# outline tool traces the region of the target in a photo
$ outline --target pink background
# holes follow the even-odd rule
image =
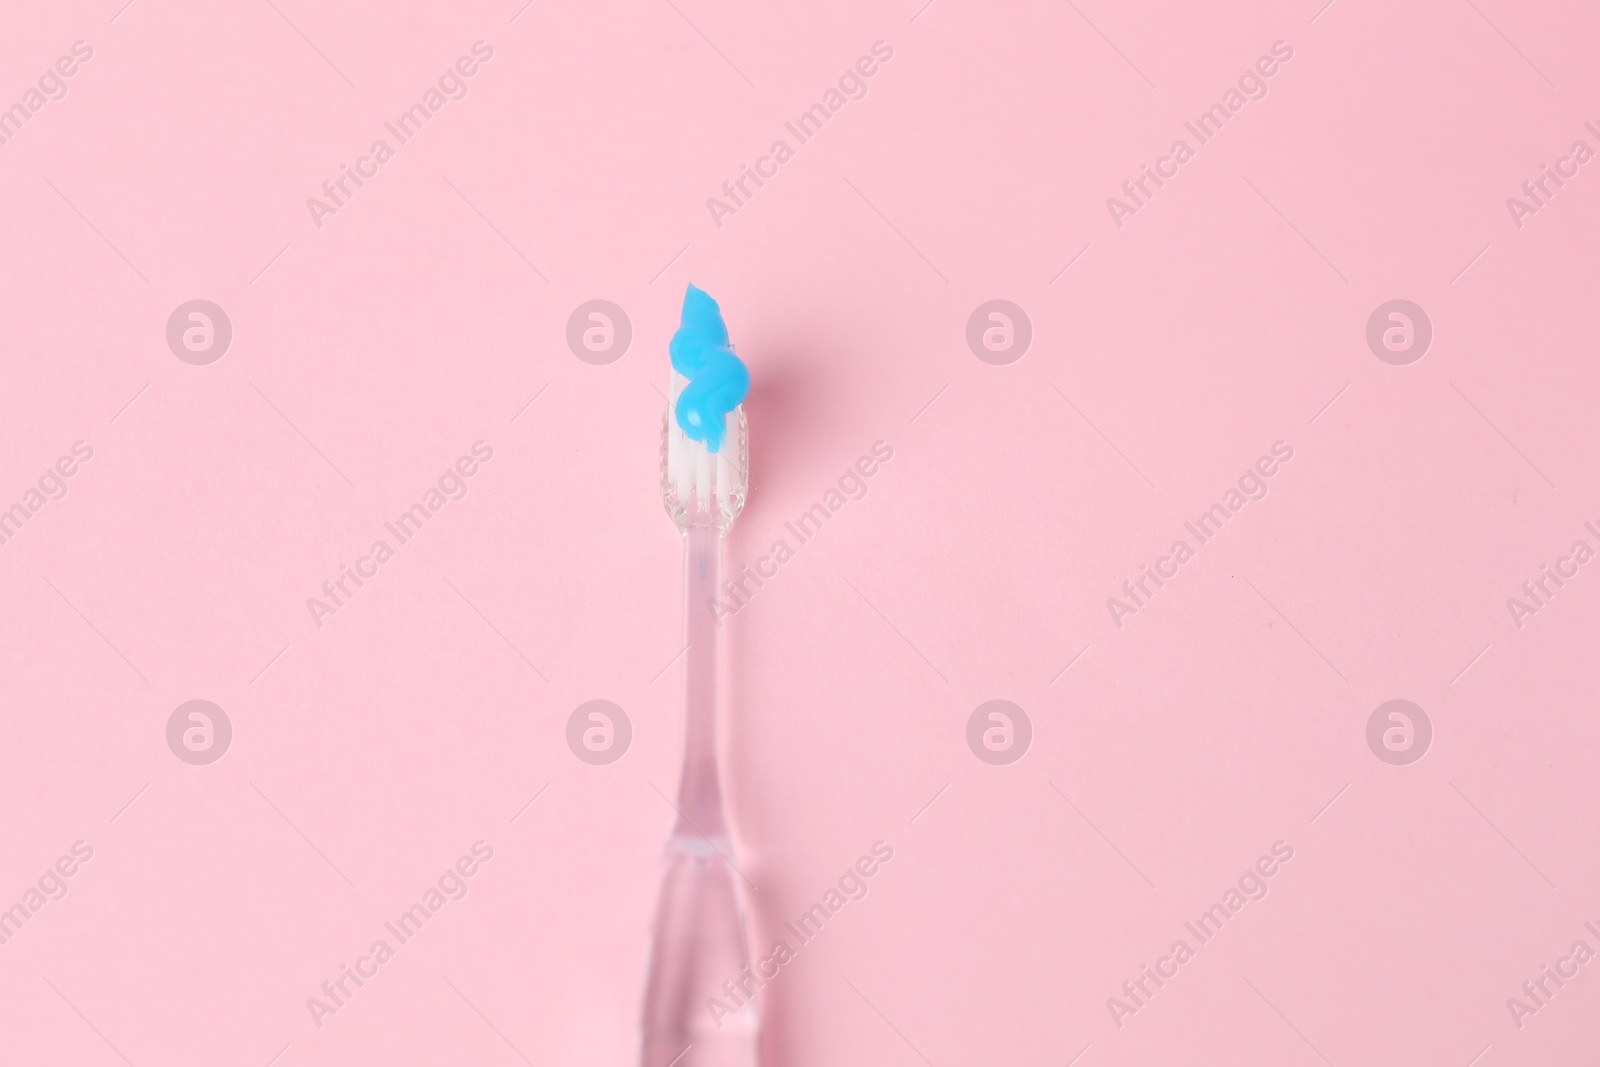
[[[0,103],[10,104],[79,39],[95,55],[0,151],[6,344],[0,393],[0,507],[12,505],[79,439],[95,454],[0,552],[0,907],[82,839],[95,855],[0,952],[0,1063],[80,1065],[629,1063],[657,868],[679,751],[680,550],[655,489],[666,342],[687,280],[717,295],[752,374],[753,491],[728,552],[750,564],[879,439],[895,456],[732,620],[728,786],[761,949],[880,838],[896,857],[763,994],[770,1064],[1576,1064],[1600,1042],[1596,963],[1517,1028],[1505,1001],[1600,922],[1597,562],[1518,629],[1505,602],[1600,520],[1593,321],[1600,164],[1590,163],[1519,229],[1505,202],[1600,120],[1593,13],[1582,4],[1467,0],[1043,4],[514,0],[423,5],[98,0],[12,8],[0,37]],[[494,860],[320,1030],[305,1004],[478,839]],[[315,627],[305,604],[479,439],[495,458],[335,616]],[[1295,858],[1143,1010],[1115,1025],[1106,1004],[1278,840]],[[1279,439],[1295,458],[1136,615],[1115,626],[1105,604]],[[1295,50],[1268,87],[1120,229],[1105,205],[1279,39]],[[854,100],[719,229],[704,203],[881,39],[895,52]],[[319,229],[305,205],[479,39],[495,52],[454,100]],[[596,697],[626,709],[633,748],[609,767],[580,763],[564,742],[568,714]],[[1035,733],[1021,762],[990,767],[966,747],[967,716],[995,697],[1021,705]],[[1420,362],[1392,367],[1366,347],[1368,315],[1399,297],[1425,308],[1435,339]],[[566,347],[567,316],[591,298],[622,305],[635,335],[618,363],[587,365]],[[188,699],[216,701],[235,730],[222,761],[191,767],[166,746],[167,718]],[[1372,709],[1403,697],[1427,711],[1435,736],[1420,762],[1391,767],[1366,746]],[[166,347],[168,315],[196,297],[222,306],[235,334],[221,361],[194,367]],[[963,337],[972,309],[998,297],[1024,308],[1035,336],[1017,363],[982,363]]]

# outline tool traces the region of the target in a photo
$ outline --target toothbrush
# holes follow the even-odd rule
[[[747,955],[730,836],[722,805],[716,751],[719,676],[718,630],[708,604],[720,596],[723,540],[744,504],[748,482],[748,434],[742,403],[749,389],[749,372],[733,353],[719,307],[709,295],[690,284],[684,298],[681,325],[669,344],[672,366],[670,397],[664,422],[661,465],[663,498],[667,511],[685,540],[685,748],[674,823],[663,858],[641,1024],[640,1067],[754,1067],[758,1062],[758,1020],[747,973]]]

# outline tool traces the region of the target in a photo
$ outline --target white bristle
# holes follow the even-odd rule
[[[708,506],[712,500],[711,489],[712,457],[703,444],[697,443],[692,447],[695,464],[695,490],[698,506]]]
[[[744,448],[740,408],[725,416],[725,434],[722,446],[714,455],[701,442],[690,439],[678,425],[674,414],[678,397],[688,383],[684,377],[674,372],[671,376],[668,405],[665,420],[665,464],[663,489],[668,495],[668,511],[681,521],[684,514],[717,513],[720,523],[731,522],[742,508],[746,489],[743,470]]]
[[[725,433],[724,444],[715,461],[717,503],[722,506],[728,506],[733,495],[734,473],[730,458],[737,446],[737,442],[734,437],[736,431],[731,419],[725,419]]]

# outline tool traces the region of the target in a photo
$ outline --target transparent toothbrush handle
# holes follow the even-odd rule
[[[722,531],[714,522],[691,522],[685,531],[686,624],[685,683],[686,734],[683,770],[677,802],[678,817],[664,855],[641,1026],[641,1067],[757,1067],[759,1034],[739,902],[738,872],[732,867],[732,849],[722,809],[715,740],[718,679],[717,630],[706,601],[720,596]]]
[[[668,845],[657,908],[642,1028],[640,1067],[756,1067],[758,1060],[758,1027],[755,1007],[739,988],[746,960],[734,872],[716,848],[726,848],[727,842],[674,836]],[[735,999],[722,985],[730,981],[736,994],[747,1002],[730,1014]],[[713,997],[722,1007],[711,1007]]]

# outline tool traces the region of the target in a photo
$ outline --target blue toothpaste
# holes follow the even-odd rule
[[[688,380],[678,397],[675,409],[676,421],[688,438],[704,442],[708,452],[719,452],[724,440],[727,415],[746,398],[750,385],[749,371],[729,345],[728,331],[717,303],[704,291],[690,283],[685,294],[680,326],[671,339],[669,351],[673,369]]]

